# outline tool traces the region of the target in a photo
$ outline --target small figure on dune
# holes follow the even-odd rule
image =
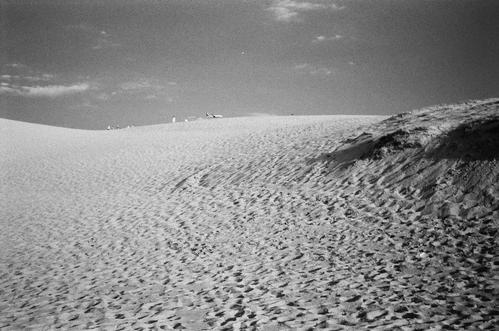
[[[172,123],[175,123],[176,122],[176,118],[174,115],[172,118]]]
[[[206,112],[206,117],[209,118],[221,118],[224,116],[220,115],[219,115],[211,113]]]

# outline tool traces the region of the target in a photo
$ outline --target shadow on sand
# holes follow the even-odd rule
[[[430,157],[434,159],[459,159],[468,161],[481,160],[488,160],[499,159],[499,117],[487,118],[463,124],[448,133],[439,145],[430,153]]]
[[[341,148],[330,153],[325,153],[310,162],[333,162],[347,167],[358,160],[380,160],[388,156],[407,151],[420,152],[423,157],[436,160],[449,159],[462,160],[466,161],[499,159],[499,116],[495,116],[464,123],[447,133],[436,136],[430,136],[428,128],[418,127],[410,129],[400,129],[377,138],[373,137],[371,133],[364,133],[354,138],[345,140],[347,147]]]
[[[400,129],[375,139],[368,133],[364,133],[354,139],[350,139],[345,141],[350,146],[335,151],[331,153],[327,153],[322,155],[317,159],[321,161],[342,163],[347,165],[357,160],[379,160],[385,157],[405,150],[423,148],[423,143],[421,137],[426,133],[426,128],[418,128],[407,130]]]

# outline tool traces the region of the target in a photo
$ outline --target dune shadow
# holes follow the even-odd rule
[[[499,159],[499,115],[462,124],[450,131],[435,149],[429,153],[430,157],[437,160],[444,159],[459,159],[468,161],[479,160],[488,160]]]
[[[317,159],[310,161],[333,162],[347,166],[358,160],[380,160],[388,156],[409,151],[423,151],[428,146],[434,145],[436,147],[426,151],[422,154],[425,158],[437,160],[448,159],[457,159],[466,161],[499,159],[499,115],[480,119],[462,124],[443,135],[434,136],[429,133],[429,129],[424,127],[418,127],[411,129],[400,129],[376,138],[369,134],[364,133],[357,137],[343,141],[344,145],[333,152],[321,154]]]
[[[317,160],[329,162],[333,161],[338,163],[349,164],[357,160],[378,160],[393,154],[411,149],[421,148],[423,146],[420,134],[425,132],[426,128],[416,128],[410,130],[400,129],[379,137],[375,138],[370,134],[365,133],[355,138],[345,140],[346,147],[338,149],[330,153],[326,153],[321,155]]]

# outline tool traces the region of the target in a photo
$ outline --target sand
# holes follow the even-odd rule
[[[499,321],[499,247],[499,100],[490,100],[438,106],[389,117],[371,116],[300,116],[215,119],[104,131],[87,131],[0,120],[0,216],[0,329],[153,330],[292,330],[321,329],[337,330],[494,329]]]

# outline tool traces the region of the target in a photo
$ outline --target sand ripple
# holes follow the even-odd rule
[[[371,139],[395,124],[384,122],[365,129],[383,117],[331,116],[311,117],[229,119],[164,125],[105,132],[93,132],[52,128],[4,121],[0,127],[10,137],[0,147],[7,157],[2,161],[2,175],[0,255],[0,330],[36,329],[173,330],[265,330],[328,329],[332,330],[385,329],[493,329],[498,321],[498,213],[497,160],[482,160],[456,164],[448,159],[412,162],[420,152],[411,146],[373,158],[357,153],[331,155],[331,151],[345,150],[363,132],[371,130]],[[486,192],[476,192],[441,169],[471,166],[478,162],[485,173],[474,179]],[[469,188],[458,195],[456,188]],[[435,183],[428,183],[433,172]]]

